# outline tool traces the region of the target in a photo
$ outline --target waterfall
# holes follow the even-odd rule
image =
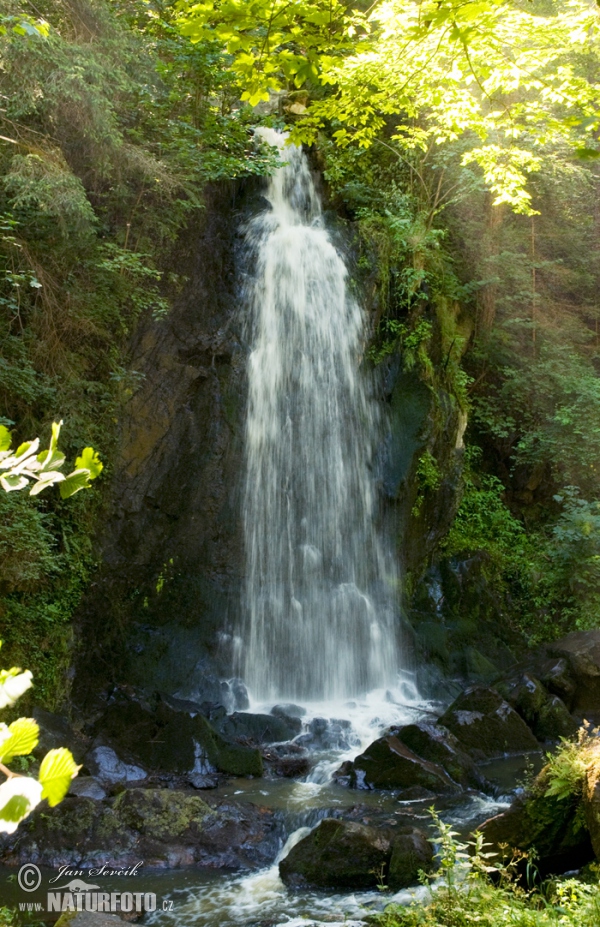
[[[254,698],[330,699],[348,697],[393,683],[398,667],[396,580],[390,548],[377,528],[377,509],[373,478],[373,453],[381,425],[369,378],[360,368],[365,339],[365,315],[347,288],[347,268],[323,224],[321,206],[305,154],[274,130],[262,129],[263,138],[280,148],[285,164],[274,173],[265,195],[271,207],[250,220],[245,235],[253,267],[247,305],[251,351],[248,370],[249,390],[246,430],[246,470],[243,508],[246,566],[240,671]]]

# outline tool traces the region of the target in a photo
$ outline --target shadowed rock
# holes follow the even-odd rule
[[[461,694],[439,720],[440,724],[449,729],[455,736],[463,748],[475,761],[500,756],[507,753],[520,753],[539,751],[539,744],[532,732],[519,715],[495,690],[481,687],[473,687]]]

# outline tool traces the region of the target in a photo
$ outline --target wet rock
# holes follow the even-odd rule
[[[288,717],[278,717],[273,715],[236,712],[228,716],[218,727],[219,732],[233,740],[243,740],[256,744],[268,744],[289,741],[299,733],[302,727],[302,723],[298,718]]]
[[[96,745],[84,756],[84,764],[90,774],[104,786],[108,787],[118,785],[124,785],[129,782],[144,780],[147,776],[147,772],[140,766],[123,762],[112,748],[104,745]]]
[[[590,836],[578,811],[578,802],[577,798],[560,800],[553,796],[546,796],[547,784],[545,768],[536,779],[529,793],[516,799],[508,810],[490,819],[478,828],[483,832],[486,841],[492,845],[491,849],[503,856],[510,856],[513,848],[523,851],[536,850],[536,864],[543,876],[553,873],[560,873],[578,868],[593,859],[593,851]]]
[[[277,717],[280,717],[285,719],[290,718],[303,718],[306,714],[306,709],[301,706],[291,703],[285,703],[283,704],[278,704],[271,709],[271,714]]]
[[[393,840],[392,851],[387,874],[387,885],[393,892],[417,883],[420,871],[429,872],[433,865],[433,849],[430,843],[422,832],[414,829],[411,833],[400,834]]]
[[[121,754],[141,763],[149,769],[175,773],[197,773],[208,776],[217,770],[226,774],[242,776],[262,776],[262,760],[258,750],[229,742],[216,731],[202,715],[191,716],[187,711],[175,711],[161,699],[152,712],[133,700],[122,699],[117,703],[111,705],[96,724],[96,728],[112,743]]]
[[[296,737],[295,742],[311,751],[318,750],[348,750],[355,742],[352,733],[350,721],[343,719],[327,719],[318,716],[310,721],[306,732]]]
[[[331,819],[325,819],[309,834],[292,848],[287,857],[279,863],[280,876],[285,884],[294,888],[340,888],[365,889],[377,887],[380,872],[383,877],[391,854],[391,842],[386,833],[362,824]]]
[[[496,686],[498,690],[529,726],[539,741],[557,741],[562,737],[569,737],[576,733],[578,726],[572,717],[563,701],[556,695],[551,695],[538,679],[527,673],[517,673],[511,675]]]
[[[0,863],[18,865],[29,862],[54,868],[61,865],[71,865],[83,868],[103,864],[115,868],[130,866],[143,859],[146,867],[171,868],[194,866],[206,868],[255,869],[268,865],[276,855],[282,836],[280,825],[271,810],[228,802],[210,805],[196,794],[168,789],[127,789],[114,798],[101,802],[88,798],[68,797],[59,805],[42,813],[37,810],[22,824],[14,835],[5,835],[0,841]]]
[[[262,750],[262,755],[267,767],[271,773],[279,777],[290,778],[296,778],[306,776],[311,768],[310,758],[306,750],[297,744],[292,743],[274,745]]]
[[[481,687],[472,687],[459,696],[439,720],[440,724],[447,728],[457,739],[463,748],[476,761],[499,756],[508,753],[521,753],[539,750],[539,745],[532,732],[520,716],[495,690]]]
[[[466,788],[483,789],[487,786],[485,779],[477,769],[472,758],[463,750],[456,737],[443,727],[439,725],[427,722],[421,722],[405,726],[396,730],[396,737],[416,754],[424,759],[441,766],[450,776],[454,781]]]
[[[411,750],[395,736],[387,735],[374,742],[351,763],[344,765],[345,772],[341,774],[348,776],[350,786],[355,788],[400,789],[408,789],[415,786],[420,786],[435,793],[456,791],[460,788],[449,776],[442,767],[422,758]]]
[[[107,797],[107,793],[99,780],[93,776],[83,776],[79,775],[73,779],[69,788],[69,795],[81,797],[85,797],[100,801]]]
[[[187,783],[196,789],[200,790],[217,788],[219,783],[217,777],[198,773],[193,773],[187,777]]]

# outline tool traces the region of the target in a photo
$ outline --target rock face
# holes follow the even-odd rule
[[[448,729],[457,739],[465,751],[476,761],[500,756],[506,753],[519,753],[539,751],[539,744],[532,732],[523,720],[495,690],[479,687],[474,687],[467,690],[457,698],[440,719],[439,723]]]
[[[236,273],[237,231],[246,211],[255,209],[260,199],[260,181],[249,180],[206,187],[203,210],[197,210],[169,259],[169,269],[188,279],[169,316],[159,322],[149,319],[140,326],[132,345],[130,369],[136,372],[121,419],[121,434],[101,544],[102,566],[80,608],[77,623],[80,646],[73,692],[77,706],[95,706],[95,696],[113,684],[137,685],[201,701],[219,701],[219,676],[226,674],[230,661],[231,630],[224,619],[238,609],[242,568],[241,524],[235,494],[242,467],[242,434],[244,417],[246,349],[242,341]]]
[[[394,735],[390,734],[375,741],[345,769],[351,787],[375,789],[408,789],[417,786],[433,792],[449,792],[456,791],[460,788],[450,777],[441,766],[424,759],[412,751]]]
[[[0,863],[18,865],[28,862],[54,867],[65,865],[94,866],[104,862],[111,867],[131,866],[141,859],[147,867],[174,868],[193,866],[210,868],[253,869],[268,865],[276,854],[281,838],[280,827],[271,811],[250,805],[240,806],[230,802],[210,806],[196,794],[165,789],[130,789],[105,802],[86,798],[68,797],[57,807],[34,812],[13,835],[4,837],[0,843]]]
[[[342,888],[364,889],[373,888],[382,882],[395,890],[416,882],[419,869],[430,869],[433,857],[432,850],[424,835],[417,831],[392,836],[387,832],[359,823],[325,819],[309,834],[292,848],[289,854],[279,864],[280,875],[285,884],[295,888],[319,888],[323,889]]]

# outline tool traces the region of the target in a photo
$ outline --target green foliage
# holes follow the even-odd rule
[[[46,799],[51,808],[60,803],[67,794],[72,778],[77,775],[78,767],[75,763],[70,751],[64,748],[57,748],[49,751],[41,762],[39,773],[39,781],[42,786],[42,798]]]
[[[560,800],[581,799],[589,766],[600,759],[600,752],[597,730],[590,732],[584,728],[579,729],[577,741],[561,740],[561,744],[556,752],[547,756],[548,762],[546,769],[546,775],[547,787],[544,794],[548,797],[553,796]]]
[[[527,541],[523,525],[510,511],[503,500],[504,486],[496,476],[476,473],[471,466],[467,466],[464,473],[464,493],[451,529],[442,545],[443,552],[449,556],[471,557],[476,552],[484,552],[495,567],[503,570],[518,569],[523,562]]]
[[[211,0],[198,3],[193,0],[179,0],[180,30],[194,42],[205,41],[218,42],[232,58],[231,69],[243,87],[241,98],[254,105],[269,98],[269,90],[292,86],[297,88],[317,80],[325,56],[335,56],[354,47],[353,38],[357,16],[350,13],[348,4],[334,0],[305,0],[291,4],[283,0],[231,0],[226,4]]]
[[[60,472],[66,458],[58,449],[58,439],[63,422],[52,424],[52,436],[48,450],[38,453],[39,439],[23,443],[14,451],[10,449],[11,438],[10,433],[4,425],[0,425],[0,485],[7,492],[18,490],[28,487],[31,480],[30,495],[37,495],[45,489],[59,483],[61,498],[66,499],[82,489],[89,487],[89,483],[99,475],[103,467],[98,455],[92,448],[85,448],[76,461],[76,469],[67,476]]]
[[[45,424],[60,410],[68,421],[61,435],[67,459],[76,459],[76,471],[61,483],[61,495],[45,493],[27,508],[14,494],[1,493],[0,582],[0,626],[11,661],[30,665],[36,676],[38,701],[50,708],[58,707],[67,694],[71,641],[70,621],[95,565],[91,541],[102,504],[101,493],[79,493],[99,466],[89,447],[99,447],[110,468],[123,404],[139,385],[139,374],[128,370],[129,341],[140,319],[161,321],[185,281],[173,271],[177,236],[203,208],[203,190],[206,182],[269,172],[274,156],[252,138],[252,110],[239,105],[235,78],[228,70],[228,58],[212,40],[192,44],[176,29],[173,7],[128,0],[38,0],[33,23],[18,0],[5,0],[0,21],[0,424],[14,429],[18,444],[34,433],[47,440]],[[78,494],[65,505],[63,499],[73,491]]]
[[[54,749],[48,752],[41,762],[38,779],[12,771],[4,764],[9,764],[17,757],[28,756],[38,743],[39,735],[39,726],[32,718],[19,718],[9,725],[0,722],[0,770],[7,778],[0,786],[0,832],[12,833],[23,819],[45,798],[51,807],[57,805],[67,794],[72,778],[77,775],[78,769],[70,752],[64,748]],[[7,671],[0,671],[0,707],[12,706],[32,684],[32,675],[30,671],[22,672],[17,666]]]
[[[506,862],[499,861],[495,855],[486,851],[483,836],[476,833],[468,844],[456,840],[457,834],[432,811],[437,834],[439,868],[432,878],[437,883],[425,902],[417,901],[407,906],[391,904],[380,914],[369,917],[370,927],[465,927],[474,923],[482,927],[499,927],[506,924],[515,927],[596,927],[600,913],[600,887],[596,881],[590,883],[574,878],[555,880],[530,889],[518,878],[516,865],[523,854],[517,854]]]

